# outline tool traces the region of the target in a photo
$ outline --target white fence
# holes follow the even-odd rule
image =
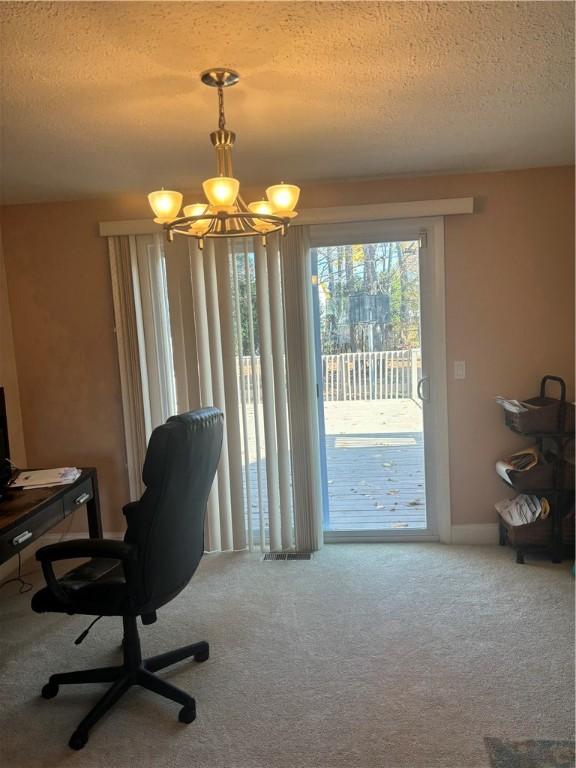
[[[396,398],[417,398],[417,382],[421,375],[421,349],[375,352],[346,353],[322,356],[323,401],[374,400]],[[260,357],[255,357],[254,376],[250,356],[244,356],[239,365],[239,373],[244,379],[244,388],[247,404],[254,401],[254,384],[260,401],[262,397]]]
[[[322,355],[322,366],[323,392],[325,401],[353,400],[368,400],[416,397],[417,384],[421,367],[421,359],[420,350],[397,350],[382,352],[347,353],[336,355]]]

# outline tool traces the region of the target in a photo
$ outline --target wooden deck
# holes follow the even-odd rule
[[[330,514],[327,530],[358,531],[425,528],[426,524],[424,460],[421,407],[411,399],[391,399],[376,401],[337,401],[325,403],[325,412],[328,490]],[[250,431],[249,436],[252,527],[256,537],[259,529],[258,480],[253,412],[250,405],[249,416]],[[267,529],[266,467],[263,453],[265,440],[261,437],[260,481],[262,504]],[[261,430],[263,415],[259,407]]]
[[[359,402],[325,402],[326,436],[330,530],[359,531],[393,529],[426,528],[423,439],[421,410],[418,404],[409,399]]]

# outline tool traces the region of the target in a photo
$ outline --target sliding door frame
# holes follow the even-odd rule
[[[422,401],[425,442],[425,472],[426,480],[427,528],[419,530],[341,531],[324,531],[324,543],[403,541],[439,541],[449,543],[451,538],[450,486],[447,400],[446,333],[444,242],[444,216],[408,219],[344,222],[334,222],[309,227],[311,247],[362,242],[378,242],[396,240],[420,240],[419,256],[421,296],[422,376],[429,379],[428,398]],[[322,409],[322,382],[318,381],[319,413]],[[323,508],[327,506],[327,483],[323,482]],[[325,443],[321,432],[321,450],[325,450]]]

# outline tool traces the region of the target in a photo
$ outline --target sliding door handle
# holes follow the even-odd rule
[[[425,376],[418,380],[417,389],[417,394],[419,399],[426,402],[430,400],[430,380],[428,376]]]

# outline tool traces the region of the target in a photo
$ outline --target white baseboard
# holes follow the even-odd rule
[[[452,544],[468,544],[477,545],[498,544],[498,523],[491,523],[489,524],[470,524],[454,525],[451,527],[452,539]]]
[[[490,545],[498,543],[498,523],[491,524],[478,524],[456,525],[451,526],[452,544],[471,545]],[[21,550],[22,571],[31,570],[31,564],[37,550],[44,546],[55,543],[61,540],[67,540],[87,537],[87,533],[79,532],[69,532],[65,534],[46,533],[29,546]],[[18,560],[16,556],[0,566],[0,582],[13,576],[17,571]],[[399,537],[395,536],[381,540],[437,541],[437,537],[423,536],[409,536]],[[123,538],[123,533],[111,532],[104,532],[104,538],[119,539]],[[352,539],[358,543],[364,539],[360,537]],[[331,544],[338,539],[329,538]],[[368,541],[375,541],[369,537]]]
[[[323,544],[377,543],[404,542],[439,542],[439,537],[428,532],[416,529],[412,530],[406,530],[399,529],[386,531],[370,532],[346,531],[324,531],[323,536]]]
[[[68,532],[64,534],[54,533],[47,533],[37,539],[31,544],[20,551],[22,567],[22,572],[33,570],[35,565],[40,570],[40,564],[35,562],[34,557],[36,553],[41,547],[56,543],[60,541],[85,538],[89,535],[85,532]],[[0,583],[12,577],[17,573],[18,567],[18,559],[15,555],[13,558],[0,565]],[[105,533],[103,538],[120,539],[123,537],[123,533]]]

